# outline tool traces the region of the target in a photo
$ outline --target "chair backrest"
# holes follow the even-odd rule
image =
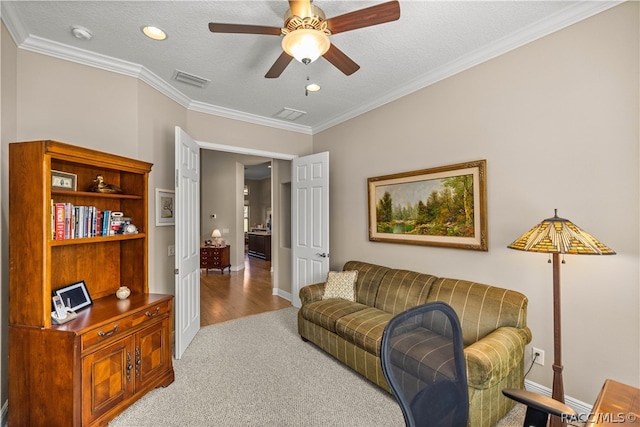
[[[462,333],[458,316],[451,306],[443,302],[432,302],[412,308],[393,317],[387,325],[384,332],[381,345],[381,360],[383,372],[394,396],[400,405],[408,427],[426,426],[433,427],[463,427],[467,425],[469,409],[469,403]]]

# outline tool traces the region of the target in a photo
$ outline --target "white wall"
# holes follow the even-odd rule
[[[314,136],[314,152],[329,151],[331,162],[331,268],[338,269],[348,260],[355,259],[461,279],[469,279],[520,291],[529,297],[528,323],[533,333],[533,345],[546,351],[546,367],[534,366],[528,379],[551,388],[553,345],[552,312],[552,271],[545,255],[509,250],[506,246],[543,219],[553,216],[554,209],[617,251],[615,256],[568,256],[562,268],[563,352],[565,392],[570,396],[592,405],[606,377],[637,386],[640,380],[639,212],[639,3],[629,2]],[[489,252],[371,242],[368,237],[366,178],[480,159],[487,159]]]

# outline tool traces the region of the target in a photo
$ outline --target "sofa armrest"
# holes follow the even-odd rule
[[[304,286],[300,289],[299,294],[302,306],[303,305],[316,301],[321,300],[324,294],[325,283],[323,282]]]
[[[499,382],[521,363],[524,357],[524,347],[531,341],[532,337],[529,328],[501,327],[474,343],[466,347],[464,351],[467,364],[467,374],[469,386],[478,389],[486,389]]]

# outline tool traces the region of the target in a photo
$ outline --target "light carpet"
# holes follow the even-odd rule
[[[174,360],[175,380],[169,387],[154,389],[109,423],[109,427],[177,426],[324,426],[383,427],[404,426],[402,412],[392,396],[313,345],[302,341],[297,332],[297,308],[288,308],[201,328],[181,360]],[[495,427],[509,427],[522,426],[525,410],[519,405],[502,419]]]

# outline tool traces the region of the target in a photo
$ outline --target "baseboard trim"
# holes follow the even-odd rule
[[[245,269],[244,262],[243,264],[234,266],[232,265],[229,269],[229,271],[241,271]]]
[[[274,287],[272,291],[272,295],[280,296],[280,297],[289,301],[293,300],[292,299],[292,294],[289,292],[281,290],[283,289],[276,288]]]
[[[574,398],[565,395],[565,404],[570,407],[579,414],[587,414],[591,413],[592,409],[592,405],[586,403]],[[553,391],[549,388],[536,383],[529,380],[525,380],[525,389],[529,391],[551,397]]]

